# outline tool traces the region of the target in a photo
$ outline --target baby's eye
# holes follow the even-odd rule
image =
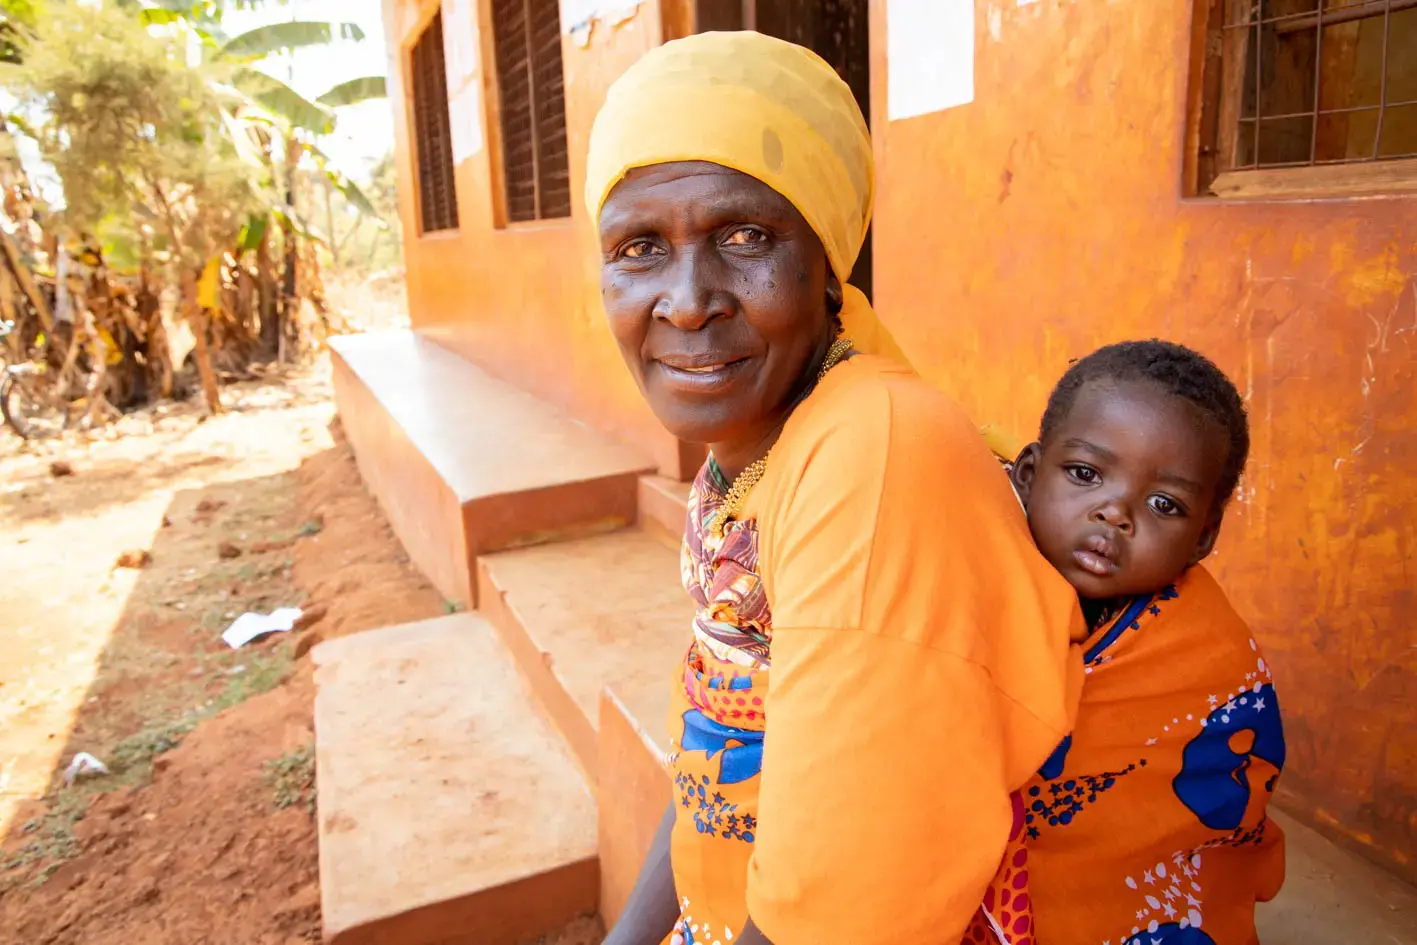
[[[1070,478],[1082,484],[1094,484],[1100,481],[1100,474],[1095,468],[1082,464],[1070,464],[1064,467]]]
[[[1158,494],[1150,497],[1149,504],[1156,513],[1163,516],[1175,516],[1183,514],[1183,509],[1176,501],[1165,495]]]
[[[764,231],[757,227],[745,226],[734,230],[728,236],[724,243],[732,245],[757,246],[767,242],[768,236]]]

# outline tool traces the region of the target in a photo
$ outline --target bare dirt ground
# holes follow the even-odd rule
[[[320,940],[318,870],[313,803],[312,685],[306,651],[316,640],[440,614],[445,603],[407,559],[360,480],[334,417],[325,363],[224,388],[227,414],[203,421],[197,404],[167,404],[127,417],[107,433],[33,447],[0,432],[0,757],[0,942],[4,945],[106,945],[110,943],[283,945]],[[232,651],[218,635],[241,612],[289,605],[305,609],[301,629]],[[354,324],[398,322],[400,301],[386,290],[377,298],[355,293]],[[81,750],[106,762],[112,773],[65,786],[59,772]]]

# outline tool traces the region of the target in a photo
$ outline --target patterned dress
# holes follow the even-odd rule
[[[708,528],[729,487],[711,459],[699,472],[691,491],[681,562],[682,583],[696,605],[693,640],[676,674],[669,720],[672,747],[670,765],[677,816],[672,857],[682,913],[668,945],[726,945],[739,936],[747,915],[742,890],[757,829],[757,798],[770,691],[772,612],[759,576],[758,533],[755,520],[729,521],[720,540]],[[972,945],[1033,945],[1033,918],[1028,892],[1027,851],[1023,844],[1024,809],[1021,796],[1014,796],[1015,823],[1003,862],[962,942]]]

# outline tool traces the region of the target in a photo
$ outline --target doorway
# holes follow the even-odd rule
[[[871,122],[870,81],[869,0],[697,0],[696,25],[698,31],[751,29],[810,48],[833,66],[850,88],[869,126]],[[869,229],[849,281],[869,298],[873,295],[872,237]]]

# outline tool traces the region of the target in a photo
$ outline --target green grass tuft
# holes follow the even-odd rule
[[[308,743],[265,764],[264,782],[272,791],[276,809],[284,809],[300,804],[305,806],[312,814],[315,809],[315,752],[313,743]]]

